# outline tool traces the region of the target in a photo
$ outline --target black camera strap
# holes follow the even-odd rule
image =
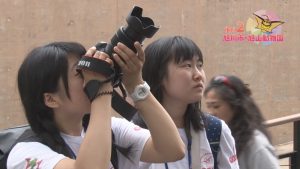
[[[104,82],[111,81],[115,78],[115,72],[111,65],[105,61],[91,57],[83,56],[79,62],[78,63],[77,67],[77,71],[81,71],[82,69],[100,73],[108,77],[108,80],[104,80],[106,81]],[[125,100],[126,96],[126,92],[122,85],[121,80],[119,80],[117,84],[114,84],[114,87],[120,87],[123,97],[115,90],[113,90],[112,99],[112,108],[122,116],[125,118],[129,121],[131,121],[131,120],[137,111],[137,109],[131,105]],[[96,87],[94,86],[90,89],[85,89],[85,91],[89,91],[87,95],[92,98],[98,91],[101,86],[99,83]]]
[[[77,68],[77,70],[83,69],[102,74],[107,77],[110,77],[115,76],[115,72],[113,68],[112,68],[110,64],[105,61],[96,58],[85,56],[83,56],[78,63]]]
[[[114,90],[113,93],[112,101],[112,105],[113,109],[117,112],[123,117],[129,121],[131,121],[134,115],[136,114],[137,110],[137,109],[128,103],[119,93]]]

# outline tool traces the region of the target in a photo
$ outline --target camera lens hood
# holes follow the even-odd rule
[[[152,19],[148,17],[142,17],[142,13],[143,9],[135,5],[131,13],[127,16],[126,20],[128,24],[128,28],[125,30],[134,30],[137,34],[141,36],[141,35],[145,37],[150,38],[157,32],[159,28],[154,26],[154,23]]]

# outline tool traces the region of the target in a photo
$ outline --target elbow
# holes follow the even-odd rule
[[[182,160],[180,159],[184,158],[185,154],[185,145],[181,140],[180,145],[181,146],[178,146],[177,150],[178,148],[176,156],[175,159],[176,157],[175,161]]]
[[[172,153],[169,154],[169,158],[168,161],[171,162],[177,161],[183,159],[185,155],[185,144],[181,141],[176,145],[178,146],[173,147],[172,151],[173,149]]]

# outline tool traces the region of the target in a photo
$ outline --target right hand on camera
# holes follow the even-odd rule
[[[106,53],[98,51],[97,51],[95,46],[94,46],[90,48],[89,48],[85,55],[87,57],[91,57],[105,61],[108,63],[112,66],[113,66],[113,62]],[[96,80],[103,81],[107,79],[108,77],[100,73],[95,72],[83,69],[82,70],[82,71],[84,78],[85,83],[91,80]]]
[[[112,78],[110,74],[106,74],[95,70],[95,67],[99,66],[99,64],[108,68],[109,69],[113,66],[113,62],[109,57],[108,55],[102,52],[96,50],[96,47],[91,47],[86,53],[79,61],[77,65],[77,71],[81,73],[83,77],[84,81],[83,88],[85,93],[90,101],[90,102],[94,102],[92,101],[99,96],[108,95],[112,95],[113,91],[113,87],[111,82]]]

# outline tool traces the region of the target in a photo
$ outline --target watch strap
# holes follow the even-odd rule
[[[86,94],[90,101],[91,102],[98,96],[99,96],[98,94],[99,90],[105,82],[106,83],[107,83],[111,81],[111,79],[109,79],[102,81],[97,80],[93,80],[87,81],[89,82],[85,85],[84,90],[85,94]]]

